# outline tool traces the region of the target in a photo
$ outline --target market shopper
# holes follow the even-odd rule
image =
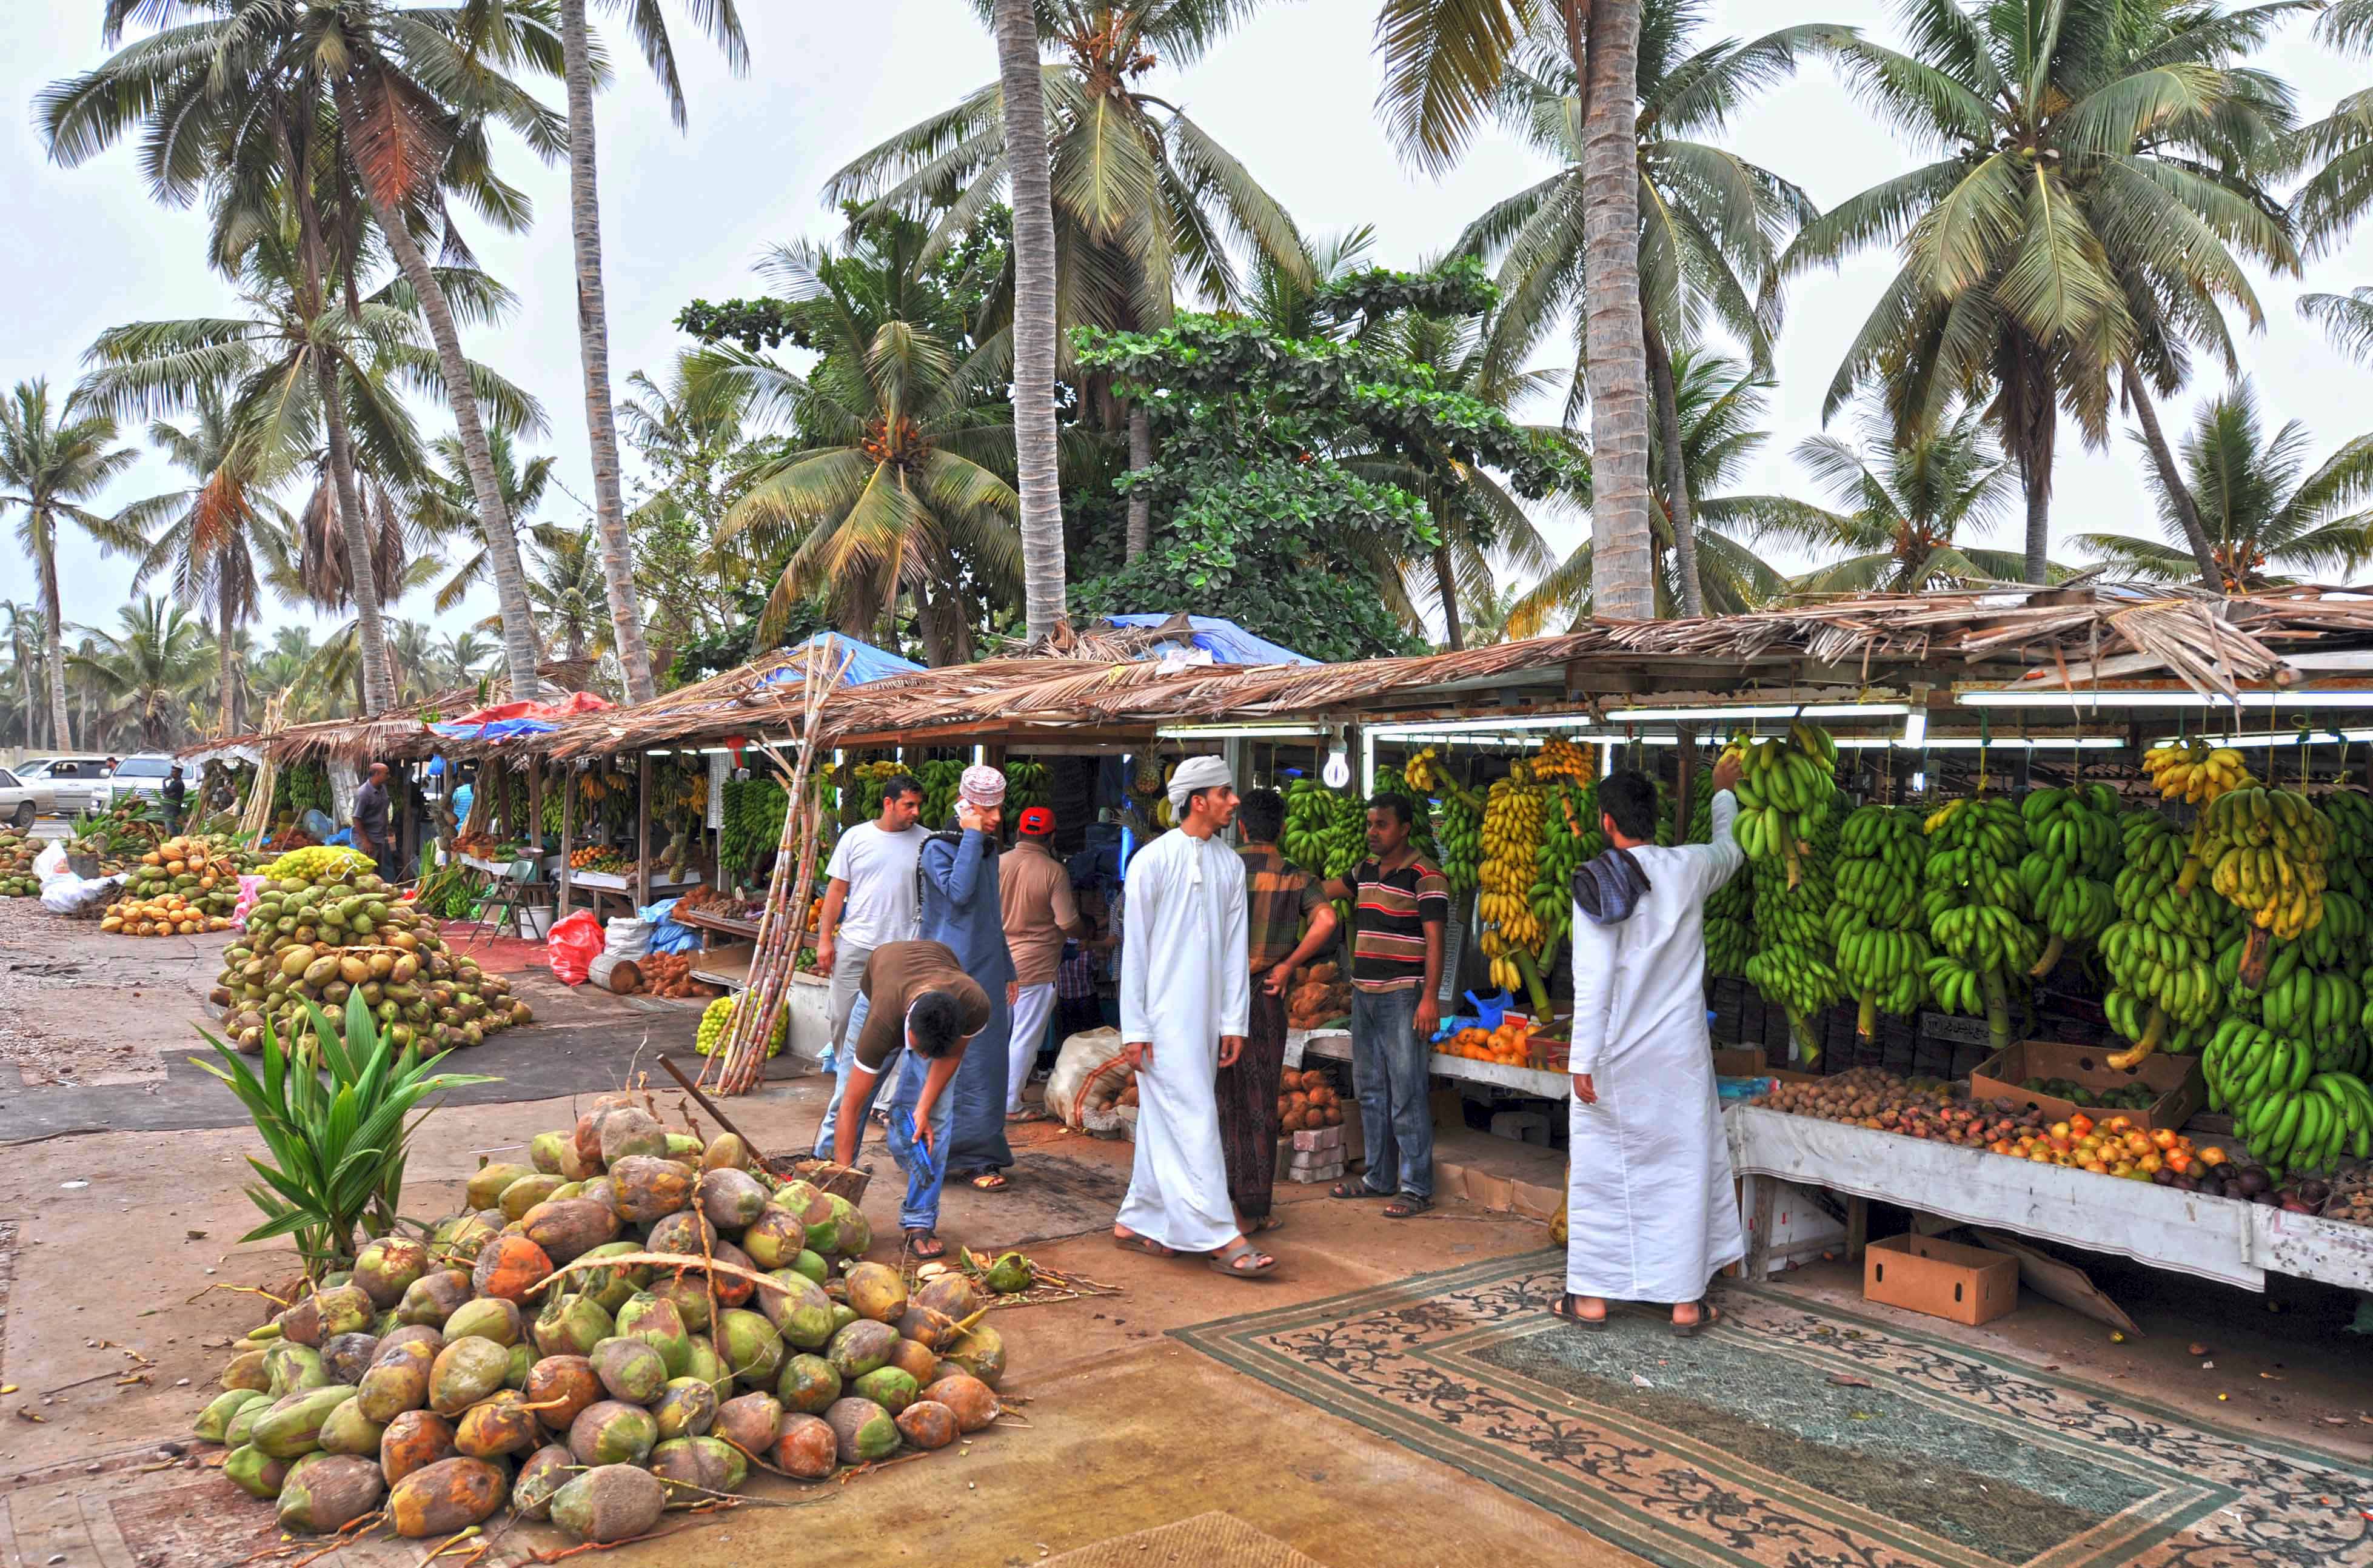
[[[352,810],[352,831],[357,846],[374,860],[379,875],[392,883],[398,880],[394,850],[390,826],[390,800],[386,783],[390,770],[382,761],[369,764],[367,780],[358,790]]]
[[[862,968],[850,1024],[849,1066],[838,1090],[830,1157],[844,1165],[853,1164],[861,1144],[867,1108],[894,1058],[898,1062],[885,1141],[908,1183],[899,1216],[907,1251],[919,1259],[938,1258],[945,1250],[936,1233],[954,1105],[948,1088],[975,1037],[993,1012],[988,993],[964,971],[954,954],[942,943],[902,939],[875,947]]]
[[[1283,1223],[1271,1211],[1280,1121],[1278,1108],[1287,1030],[1287,994],[1292,971],[1333,942],[1338,923],[1315,878],[1287,861],[1276,843],[1283,828],[1284,802],[1277,791],[1262,790],[1243,796],[1236,814],[1246,884],[1247,961],[1252,989],[1245,1046],[1233,1062],[1219,1070],[1215,1093],[1231,1199],[1239,1226],[1247,1235],[1262,1234]]]
[[[180,832],[187,794],[187,783],[181,766],[176,763],[160,791],[168,837],[177,836]]]
[[[884,784],[880,816],[842,835],[826,867],[827,883],[818,913],[817,965],[829,976],[830,1054],[837,1083],[813,1153],[825,1157],[835,1139],[840,1103],[849,1079],[850,1054],[844,1048],[867,961],[881,944],[915,936],[918,920],[918,857],[928,832],[918,824],[922,802],[922,787],[910,776],[897,775]],[[859,1106],[860,1117],[871,1109],[870,1097]]]
[[[1671,1303],[1673,1332],[1688,1338],[1721,1316],[1703,1297],[1712,1276],[1746,1255],[1713,1071],[1702,988],[1704,902],[1739,870],[1745,858],[1733,835],[1737,760],[1726,755],[1714,769],[1711,844],[1657,848],[1655,783],[1640,772],[1618,772],[1600,783],[1601,828],[1612,848],[1577,871],[1573,883],[1572,948],[1574,982],[1566,1292],[1553,1310],[1587,1328],[1604,1329],[1610,1299]]]
[[[1051,809],[1034,805],[1021,813],[1015,846],[999,868],[1001,923],[1017,977],[1009,986],[1011,1023],[1005,1109],[1009,1121],[1036,1120],[1045,1113],[1023,1107],[1023,1094],[1054,1012],[1057,975],[1067,939],[1083,937],[1088,931],[1074,897],[1068,869],[1051,851],[1056,821]]]
[[[1385,792],[1370,802],[1366,839],[1370,856],[1349,877],[1326,883],[1327,897],[1353,903],[1351,953],[1353,1081],[1361,1115],[1366,1165],[1364,1177],[1330,1188],[1333,1199],[1387,1198],[1385,1215],[1404,1219],[1430,1210],[1433,1177],[1430,1085],[1431,1038],[1439,1025],[1439,992],[1444,933],[1450,911],[1448,885],[1441,872],[1409,842],[1416,810],[1408,796]]]
[[[1010,1185],[1002,1171],[1014,1163],[1005,1134],[1006,1086],[1014,964],[1003,930],[999,842],[1006,782],[999,767],[976,766],[966,768],[960,778],[957,820],[962,832],[933,834],[921,847],[918,874],[921,938],[945,943],[991,1000],[992,1016],[968,1051],[953,1084],[953,1122],[946,1160],[948,1176],[966,1178],[980,1191],[1000,1190]]]
[[[1161,1257],[1209,1252],[1209,1267],[1241,1279],[1267,1275],[1276,1263],[1244,1236],[1232,1213],[1215,1084],[1216,1073],[1236,1063],[1245,1048],[1250,1004],[1245,861],[1216,840],[1238,805],[1228,768],[1219,758],[1206,755],[1186,758],[1171,777],[1168,794],[1179,825],[1145,847],[1128,865],[1128,914],[1121,970],[1121,1038],[1140,1094],[1130,1187],[1114,1229],[1116,1245]]]

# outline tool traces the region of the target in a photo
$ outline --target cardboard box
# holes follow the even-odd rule
[[[1759,1047],[1736,1048],[1717,1047],[1713,1051],[1715,1074],[1720,1077],[1753,1077],[1764,1075],[1769,1065],[1766,1052]]]
[[[1970,1077],[1973,1100],[2008,1099],[2016,1108],[2038,1107],[2049,1121],[2063,1120],[2081,1111],[2098,1121],[2122,1114],[2141,1129],[2179,1129],[2205,1104],[2204,1082],[2200,1059],[2156,1054],[2123,1071],[2108,1066],[2112,1047],[2030,1041],[2014,1044],[1980,1066]],[[2156,1093],[2150,1107],[2141,1111],[2084,1106],[2059,1096],[2029,1091],[2020,1085],[2029,1078],[2071,1080],[2090,1089],[2112,1091],[2140,1081]]]
[[[1871,1243],[1865,1255],[1864,1299],[1973,1327],[2009,1314],[2017,1305],[2020,1263],[2016,1258],[1933,1237],[1906,1235]]]
[[[1777,1178],[1758,1177],[1775,1182],[1775,1195],[1770,1240],[1768,1273],[1774,1275],[1818,1260],[1827,1254],[1843,1252],[1847,1238],[1846,1225],[1823,1207],[1809,1188]],[[1757,1221],[1755,1207],[1746,1202],[1740,1193],[1741,1222],[1752,1252]]]

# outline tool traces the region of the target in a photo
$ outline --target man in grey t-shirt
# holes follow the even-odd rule
[[[818,917],[817,963],[830,977],[829,1002],[836,1093],[817,1145],[818,1155],[828,1155],[852,1054],[845,1046],[848,1021],[869,958],[879,945],[915,938],[918,917],[917,860],[928,832],[917,824],[922,802],[922,788],[912,777],[900,775],[885,783],[880,817],[842,835],[826,867],[827,882]]]

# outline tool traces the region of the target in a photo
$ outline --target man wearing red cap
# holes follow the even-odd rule
[[[1078,909],[1066,867],[1052,854],[1053,813],[1045,806],[1030,806],[1020,814],[1018,841],[1001,864],[999,888],[1002,925],[1016,973],[1011,988],[1011,1024],[1006,1106],[1008,1120],[1035,1120],[1041,1113],[1024,1110],[1023,1094],[1054,1008],[1055,983],[1065,940],[1084,935],[1087,928]]]

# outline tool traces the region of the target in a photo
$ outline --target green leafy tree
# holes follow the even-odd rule
[[[1716,325],[1748,347],[1758,369],[1767,370],[1779,322],[1778,258],[1786,238],[1818,210],[1799,186],[1711,140],[1756,93],[1785,77],[1808,44],[1849,36],[1847,30],[1818,23],[1787,28],[1751,41],[1727,39],[1690,51],[1709,8],[1701,0],[1650,0],[1642,6],[1636,135],[1642,218],[1638,262],[1644,344],[1663,468],[1656,475],[1657,500],[1669,517],[1662,534],[1675,543],[1681,614],[1703,614],[1690,505],[1675,381],[1674,354]],[[1504,303],[1494,321],[1489,353],[1494,364],[1516,365],[1560,321],[1581,314],[1586,298],[1582,86],[1557,15],[1544,10],[1504,75],[1501,111],[1512,129],[1563,168],[1488,210],[1462,235],[1458,249],[1494,260]]]
[[[2202,407],[2181,447],[2183,485],[2207,528],[2227,590],[2242,593],[2294,580],[2284,572],[2351,572],[2373,556],[2373,433],[2354,438],[2310,469],[2311,435],[2297,419],[2267,436],[2254,389],[2245,380]],[[2192,574],[2175,499],[2153,473],[2154,488],[2163,525],[2174,544],[2113,533],[2085,533],[2075,543],[2116,569],[2145,580],[2179,580]]]
[[[2273,26],[2274,6],[2238,13],[2175,0],[2005,0],[1976,6],[1946,0],[1904,0],[1911,50],[1900,53],[1855,36],[1829,48],[1878,115],[1944,151],[1939,158],[1852,198],[1806,226],[1786,254],[1789,267],[1832,262],[1870,243],[1900,245],[1905,259],[1842,360],[1824,408],[1832,413],[1864,385],[1883,388],[1900,439],[1942,419],[1957,402],[1985,407],[2021,479],[2026,503],[2024,579],[2047,579],[2052,461],[2063,411],[2091,443],[2106,441],[2116,378],[2130,398],[2180,384],[2189,344],[2204,344],[2230,360],[2227,305],[2256,326],[2263,318],[2243,259],[2291,272],[2297,263],[2283,214],[2251,181],[2251,170],[2270,166],[2289,125],[2287,98],[2279,85],[2240,64]]]
[[[0,509],[18,513],[16,537],[25,558],[32,562],[40,585],[51,738],[61,750],[73,747],[74,730],[68,715],[63,610],[55,552],[62,530],[72,525],[111,553],[141,554],[148,544],[137,527],[92,509],[86,504],[139,460],[136,450],[118,445],[116,420],[75,394],[54,404],[45,379],[19,381],[0,407]]]
[[[1820,594],[1924,591],[2018,580],[2026,567],[2022,553],[1978,548],[1965,535],[1992,526],[2010,511],[2017,486],[2016,470],[2002,457],[1981,411],[1963,409],[1909,440],[1900,440],[1885,408],[1867,403],[1861,408],[1862,445],[1824,434],[1806,439],[1794,450],[1794,458],[1833,498],[1833,508],[1780,497],[1749,497],[1742,509],[1759,524],[1760,538],[1797,547],[1822,563],[1789,585],[1798,591]]]
[[[1689,513],[1704,604],[1715,614],[1734,614],[1768,603],[1785,586],[1785,578],[1753,549],[1759,504],[1757,498],[1719,494],[1748,467],[1770,436],[1762,427],[1771,383],[1747,363],[1713,353],[1684,350],[1675,360],[1677,418],[1682,439],[1680,469],[1697,502]],[[1593,535],[1518,598],[1506,617],[1510,636],[1536,636],[1556,620],[1586,618],[1596,610],[1596,531]],[[1652,452],[1656,614],[1679,613],[1685,582],[1664,486],[1674,466],[1664,459],[1661,430]]]

